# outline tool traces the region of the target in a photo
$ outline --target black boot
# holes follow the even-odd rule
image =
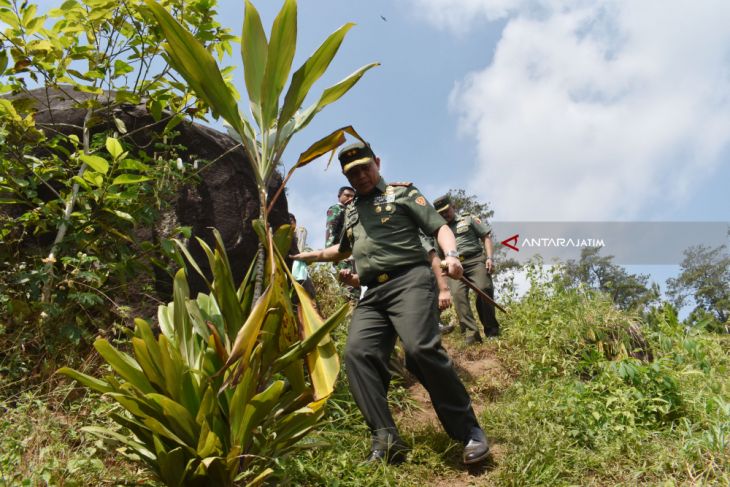
[[[483,431],[478,427],[471,428],[472,429],[468,439],[467,439],[463,454],[463,464],[472,464],[480,462],[487,458],[490,447],[487,439]]]

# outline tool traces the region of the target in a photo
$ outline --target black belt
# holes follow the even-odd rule
[[[381,273],[374,278],[369,281],[362,284],[368,288],[373,288],[392,280],[405,274],[413,268],[426,265],[422,263],[412,264],[391,269],[386,272]]]

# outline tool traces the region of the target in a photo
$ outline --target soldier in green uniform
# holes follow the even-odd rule
[[[326,215],[326,224],[325,247],[329,247],[339,242],[343,228],[346,206],[351,202],[355,195],[354,187],[346,186],[341,186],[338,191],[338,202],[328,208]],[[361,293],[361,289],[359,285],[355,286],[345,283],[345,289],[351,302],[356,302],[359,298]],[[336,275],[339,271],[346,270],[354,271],[354,267],[351,260],[345,260],[337,263],[334,267]]]
[[[462,273],[454,236],[445,222],[417,189],[408,183],[386,184],[380,174],[380,161],[368,144],[357,142],[341,150],[338,155],[343,172],[357,192],[353,203],[347,206],[344,230],[340,243],[321,250],[301,253],[292,257],[308,262],[341,260],[352,254],[362,284],[368,287],[366,292],[354,310],[345,353],[346,368],[351,392],[371,431],[373,447],[367,461],[397,463],[404,461],[408,448],[400,437],[387,403],[387,392],[390,380],[387,365],[397,337],[401,338],[408,360],[407,366],[428,391],[435,410],[447,433],[453,438],[464,443],[463,461],[467,464],[476,463],[488,457],[489,445],[473,411],[468,393],[454,370],[451,360],[441,345],[435,301],[436,289],[433,274],[427,264],[427,257],[418,235],[419,228],[429,235],[434,235],[445,255],[449,275],[459,278]]]
[[[493,243],[491,237],[491,227],[475,216],[467,215],[456,215],[449,197],[445,195],[434,200],[434,205],[436,209],[446,220],[456,239],[457,247],[464,270],[464,274],[489,296],[494,298],[494,289],[491,273],[493,269]],[[469,288],[461,280],[449,279],[449,285],[451,289],[452,297],[459,319],[462,332],[467,333],[467,343],[474,343],[483,341],[471,309],[469,298]],[[494,305],[482,299],[477,297],[476,308],[486,336],[495,337],[499,335],[499,324],[496,318]]]
[[[427,260],[433,271],[436,283],[436,287],[437,297],[436,306],[438,310],[439,321],[438,325],[440,333],[444,335],[451,333],[455,327],[453,324],[441,324],[440,317],[441,312],[451,306],[452,301],[448,277],[444,275],[441,269],[441,260],[433,237],[423,234],[423,232],[419,232],[419,236],[422,245],[427,253]]]

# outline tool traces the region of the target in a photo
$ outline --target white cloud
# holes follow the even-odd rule
[[[419,6],[421,13],[441,27],[463,32],[485,20],[504,19],[505,25],[491,64],[456,83],[449,102],[460,119],[462,131],[476,141],[478,168],[471,191],[493,202],[500,219],[601,219],[634,217],[652,205],[676,204],[717,168],[730,143],[730,1],[627,1],[410,0]],[[490,56],[485,48],[485,63]]]

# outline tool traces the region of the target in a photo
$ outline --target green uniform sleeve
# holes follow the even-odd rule
[[[437,252],[437,249],[435,245],[434,238],[426,235],[423,232],[419,231],[419,237],[421,244],[428,254],[431,252]]]
[[[404,188],[404,194],[400,199],[399,203],[401,203],[422,231],[428,236],[433,236],[440,227],[447,224],[446,222],[415,186]]]
[[[482,221],[476,216],[473,216],[470,218],[472,227],[477,235],[482,239],[488,235],[490,235],[492,232],[491,226],[487,223]]]
[[[355,212],[345,210],[343,217],[343,225],[339,237],[339,246],[338,251],[342,253],[352,252],[352,241],[353,233],[352,229],[355,223],[357,223],[356,218],[354,218]]]

